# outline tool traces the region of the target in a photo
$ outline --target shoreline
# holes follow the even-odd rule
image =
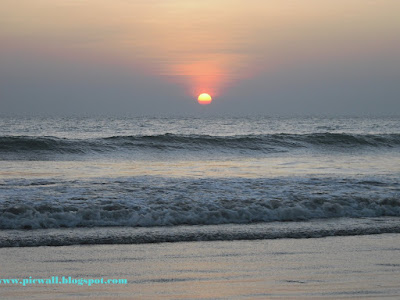
[[[399,234],[374,235],[295,239],[236,241],[192,242],[126,245],[89,245],[50,247],[0,248],[2,278],[51,278],[51,276],[63,276],[75,278],[124,278],[128,280],[128,285],[94,285],[90,286],[70,285],[32,285],[24,286],[2,285],[0,291],[3,299],[73,299],[77,298],[90,299],[130,299],[134,298],[145,299],[159,298],[174,299],[211,299],[244,298],[261,299],[277,297],[303,299],[312,297],[328,299],[367,298],[382,298],[395,299],[400,293],[398,283],[400,279],[400,248]]]

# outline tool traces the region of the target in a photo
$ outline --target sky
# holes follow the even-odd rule
[[[0,112],[47,112],[124,113],[139,114],[224,112],[228,113],[289,114],[389,114],[400,111],[400,1],[392,0],[202,0],[1,0],[0,5]],[[214,101],[207,106],[196,103],[199,93],[209,93]]]

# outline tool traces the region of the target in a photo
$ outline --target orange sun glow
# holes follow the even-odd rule
[[[198,96],[198,103],[204,105],[210,104],[212,101],[212,97],[207,93],[203,93]]]

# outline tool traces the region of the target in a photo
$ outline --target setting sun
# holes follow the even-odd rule
[[[203,93],[198,96],[198,103],[203,105],[210,104],[212,102],[212,98],[209,94],[205,93]]]

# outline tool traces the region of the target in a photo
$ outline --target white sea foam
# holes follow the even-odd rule
[[[235,223],[246,224],[260,222],[309,220],[319,218],[400,216],[400,202],[397,183],[389,179],[377,181],[363,179],[311,178],[307,179],[298,177],[282,178],[245,179],[241,178],[203,179],[170,179],[154,177],[141,177],[137,178],[103,179],[80,181],[60,182],[56,183],[52,180],[27,180],[7,181],[1,190],[3,199],[0,203],[0,229],[26,229],[74,227],[118,226],[141,227],[185,225],[202,225]]]

